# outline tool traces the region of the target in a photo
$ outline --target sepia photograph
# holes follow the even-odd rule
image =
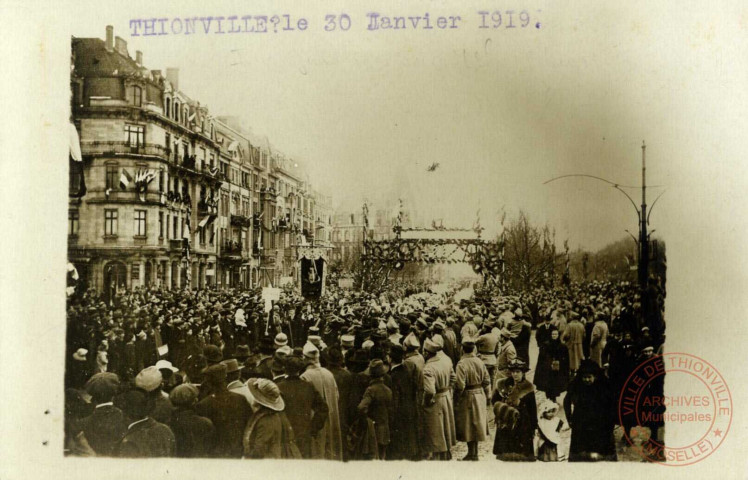
[[[57,24],[48,4],[40,18],[23,20],[40,60],[23,60],[51,102],[41,146],[50,169],[29,189],[53,210],[45,241],[19,241],[19,254],[50,247],[33,265],[40,281],[22,292],[4,279],[2,292],[9,317],[49,319],[23,334],[46,348],[45,391],[33,416],[43,438],[32,442],[72,477],[72,465],[98,473],[96,456],[114,463],[122,479],[135,476],[144,458],[167,462],[151,474],[199,476],[187,459],[218,459],[217,468],[245,468],[232,461],[268,460],[255,475],[303,475],[306,465],[365,465],[362,475],[439,475],[472,461],[478,477],[498,471],[541,478],[575,474],[572,465],[596,463],[604,476],[623,475],[616,465],[637,465],[643,475],[709,475],[720,469],[726,478],[741,478],[748,466],[739,452],[745,437],[740,370],[746,281],[744,256],[745,149],[748,10],[726,1],[717,14],[697,6],[573,2],[567,8],[548,2],[484,5],[474,1],[307,5],[299,2],[69,3]],[[7,478],[34,472],[18,463]],[[37,228],[19,219],[25,239]],[[21,316],[21,299],[38,304]],[[20,18],[26,6],[4,6]],[[19,176],[3,161],[10,182]]]

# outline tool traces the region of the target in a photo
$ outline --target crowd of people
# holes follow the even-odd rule
[[[493,453],[501,461],[558,461],[566,458],[559,448],[561,431],[572,429],[568,461],[615,460],[614,428],[632,429],[636,425],[618,425],[617,400],[622,384],[638,364],[663,349],[662,290],[649,303],[658,309],[658,315],[643,315],[637,286],[621,282],[594,282],[514,294],[487,288],[392,282],[382,295],[331,288],[318,300],[306,300],[291,290],[283,291],[278,301],[268,303],[259,289],[245,291],[140,289],[120,293],[106,302],[91,290],[68,299],[65,414],[66,453],[70,455],[136,457],[305,458],[340,460],[449,460],[458,441],[468,444],[464,460],[479,460],[479,443],[490,439],[489,425],[495,425]],[[662,436],[662,424],[645,425],[652,436]],[[530,358],[533,338],[537,345],[537,357]]]

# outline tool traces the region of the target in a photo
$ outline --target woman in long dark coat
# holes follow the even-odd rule
[[[553,401],[563,392],[566,391],[569,380],[569,357],[567,347],[560,342],[558,330],[554,327],[552,327],[548,341],[544,343],[539,352],[537,365],[534,378],[534,382],[537,389],[544,392],[547,398]]]
[[[534,461],[533,439],[537,428],[537,409],[533,385],[525,378],[525,374],[528,369],[527,364],[521,360],[515,359],[509,365],[511,376],[500,380],[497,385],[492,397],[496,426],[496,433],[493,452],[499,460],[510,461]]]
[[[616,401],[607,378],[603,375],[595,362],[588,359],[581,362],[576,378],[570,385],[564,401],[564,409],[572,431],[569,457],[569,461],[594,461],[599,460],[616,461],[615,443],[613,433],[616,420]]]

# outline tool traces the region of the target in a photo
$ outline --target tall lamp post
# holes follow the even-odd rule
[[[638,281],[642,306],[642,318],[647,304],[649,256],[649,234],[647,228],[650,216],[654,206],[664,192],[664,191],[658,196],[647,211],[646,196],[646,146],[643,141],[642,146],[642,182],[641,187],[622,185],[596,176],[584,174],[573,174],[556,177],[544,182],[545,185],[559,179],[571,177],[586,177],[605,182],[625,195],[631,202],[638,216],[639,232],[637,245],[639,250],[638,269]],[[629,188],[641,188],[642,193],[641,204],[639,207],[631,196],[620,187]]]

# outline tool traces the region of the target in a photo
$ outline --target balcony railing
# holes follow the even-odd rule
[[[227,242],[221,245],[221,255],[225,256],[238,257],[246,258],[247,254],[243,249],[242,243],[236,242]]]
[[[231,224],[242,227],[250,227],[252,223],[251,219],[247,216],[242,215],[238,214],[231,214]]]
[[[81,142],[81,147],[82,153],[90,155],[95,154],[107,155],[124,154],[147,155],[158,156],[164,158],[169,158],[169,150],[160,145],[153,144],[149,144],[133,146],[127,142],[121,141],[93,141],[91,142]]]

